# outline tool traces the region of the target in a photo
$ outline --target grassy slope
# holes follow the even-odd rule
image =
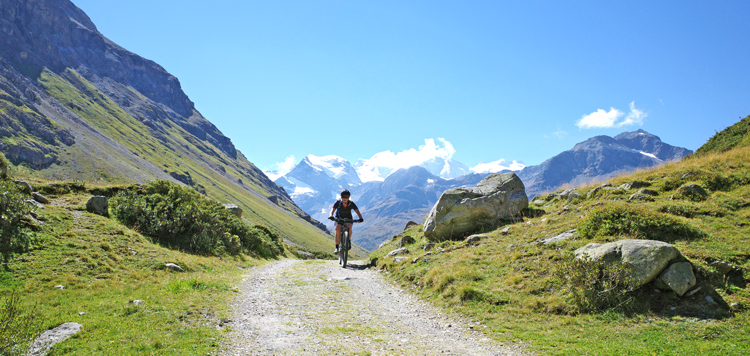
[[[7,297],[12,289],[22,294],[25,310],[34,310],[41,324],[38,333],[65,322],[77,322],[83,325],[82,332],[55,348],[56,353],[90,355],[174,354],[179,355],[215,353],[223,333],[223,322],[227,317],[227,306],[236,294],[235,284],[240,280],[244,268],[264,263],[258,260],[239,257],[209,258],[185,254],[153,244],[147,238],[111,219],[88,213],[82,208],[91,193],[50,196],[54,202],[37,212],[46,224],[35,234],[33,250],[14,257],[7,270],[0,270],[0,295]],[[182,274],[163,269],[166,262],[176,263],[186,269]],[[139,306],[132,304],[132,300],[141,300],[145,303]]]
[[[248,181],[247,175],[239,171],[249,168],[242,166],[244,160],[237,160],[234,165],[227,162],[234,161],[209,143],[195,139],[182,128],[167,120],[162,121],[168,133],[163,142],[154,137],[145,125],[128,114],[74,71],[69,69],[61,76],[45,70],[39,79],[50,94],[82,118],[138,156],[165,170],[181,173],[189,172],[196,186],[202,187],[210,197],[224,203],[234,203],[243,208],[245,217],[253,222],[273,228],[283,237],[309,250],[326,252],[333,249],[331,238],[302,220],[272,205],[265,199],[269,193],[253,182]],[[125,177],[114,175],[105,166],[82,157],[90,153],[70,149],[60,156],[74,166],[75,177],[91,182],[123,183],[129,181]],[[243,180],[246,187],[256,192],[251,194],[223,175],[207,166],[222,166],[229,176]],[[178,149],[184,147],[194,159],[190,159]],[[118,152],[107,152],[117,158]]]
[[[531,349],[554,354],[683,354],[698,351],[703,354],[745,354],[750,347],[750,288],[745,284],[750,277],[750,147],[746,146],[723,153],[708,153],[654,169],[618,177],[610,181],[616,187],[623,183],[637,180],[650,182],[659,195],[651,201],[627,201],[628,197],[636,190],[599,193],[592,198],[569,201],[552,200],[543,206],[531,206],[547,212],[542,216],[527,218],[522,222],[508,223],[511,232],[503,236],[498,227],[487,232],[490,238],[475,246],[467,246],[461,242],[446,243],[443,251],[427,256],[429,262],[412,263],[412,258],[426,255],[420,247],[425,243],[419,227],[407,231],[418,240],[408,248],[411,252],[405,262],[397,263],[384,255],[394,249],[395,241],[371,254],[396,282],[414,288],[426,298],[483,322],[490,336],[508,342],[524,341]],[[622,204],[665,215],[707,233],[707,237],[695,239],[679,239],[673,242],[697,268],[705,289],[713,288],[729,303],[740,303],[733,317],[720,320],[702,320],[689,317],[692,303],[702,302],[704,293],[680,300],[671,293],[660,296],[662,312],[648,312],[629,317],[613,312],[601,314],[571,314],[566,291],[558,273],[565,261],[570,261],[574,250],[594,241],[580,238],[547,245],[532,243],[576,227],[597,207]],[[692,182],[707,187],[710,194],[706,200],[698,202],[681,199],[670,200],[680,185]],[[715,260],[729,261],[740,270],[727,280],[709,263]],[[585,197],[594,186],[576,188]],[[602,240],[616,240],[623,237],[612,236]],[[682,177],[692,171],[692,176]]]

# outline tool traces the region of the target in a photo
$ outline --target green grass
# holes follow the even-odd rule
[[[430,254],[421,248],[426,242],[419,226],[405,231],[417,241],[408,246],[409,252],[405,261],[397,263],[385,254],[396,248],[397,238],[371,255],[393,280],[441,306],[459,312],[485,324],[489,336],[507,343],[522,341],[532,350],[552,354],[677,354],[692,353],[742,355],[750,348],[750,289],[747,285],[750,277],[750,148],[746,146],[721,153],[708,153],[654,169],[621,176],[610,181],[614,187],[637,180],[652,183],[649,188],[659,192],[652,200],[629,201],[628,197],[636,191],[600,190],[590,199],[565,200],[551,199],[540,206],[532,204],[523,221],[501,223],[485,232],[489,237],[473,247],[456,240],[438,244]],[[572,303],[570,286],[560,276],[573,258],[573,251],[591,242],[613,241],[625,238],[648,238],[670,241],[696,266],[702,292],[691,298],[682,298],[647,287],[632,293],[638,307],[634,314],[614,309],[603,312],[583,313]],[[706,291],[740,306],[729,318],[701,319],[702,311],[694,305],[703,300]],[[705,199],[692,200],[677,194],[678,187],[696,182],[710,193]],[[577,238],[547,245],[536,242],[574,228],[578,229]],[[711,263],[717,260],[727,261],[738,268],[726,277]],[[584,197],[595,185],[575,188]],[[501,234],[500,228],[510,226],[508,235]]]
[[[0,272],[0,298],[5,299],[14,291],[22,296],[24,310],[34,310],[40,323],[37,333],[65,322],[77,322],[83,325],[82,332],[55,347],[55,354],[107,355],[168,354],[215,354],[224,333],[224,323],[229,318],[227,306],[237,293],[235,287],[245,269],[265,262],[244,255],[216,257],[205,257],[182,253],[153,243],[146,237],[113,220],[86,212],[83,206],[90,193],[73,192],[60,195],[51,195],[55,203],[37,212],[44,225],[35,233],[32,250],[13,256],[8,269]],[[163,267],[166,262],[173,262],[184,268],[185,272],[174,272]],[[133,304],[134,299],[143,301],[142,305]]]

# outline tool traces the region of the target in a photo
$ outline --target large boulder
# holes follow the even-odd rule
[[[680,262],[685,260],[678,249],[674,246],[665,242],[650,240],[628,239],[604,244],[591,243],[576,250],[574,255],[578,259],[586,259],[592,261],[600,261],[606,263],[628,263],[631,269],[630,276],[637,287],[655,280],[665,268],[674,262]]]
[[[441,241],[459,238],[476,231],[484,226],[494,224],[500,219],[516,217],[523,209],[528,208],[528,200],[523,183],[515,173],[502,173],[488,176],[478,183],[476,187],[462,187],[446,190],[439,199],[428,215],[424,225],[425,236],[432,241]]]

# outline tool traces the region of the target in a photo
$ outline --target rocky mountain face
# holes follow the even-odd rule
[[[640,168],[652,167],[673,160],[678,160],[693,152],[685,148],[672,146],[663,142],[659,137],[642,130],[631,132],[625,132],[614,137],[600,136],[593,137],[574,146],[571,150],[565,151],[535,166],[527,166],[517,174],[525,184],[528,196],[532,197],[546,191],[555,190],[564,184],[581,184],[601,179],[602,180],[621,173],[630,172]]]
[[[183,183],[219,201],[241,205],[251,220],[277,229],[283,235],[302,242],[305,235],[318,236],[322,242],[324,227],[299,208],[283,189],[275,184],[236,149],[230,140],[196,110],[193,103],[182,90],[178,79],[157,64],[124,49],[103,36],[85,13],[68,0],[1,0],[0,6],[0,149],[13,164],[30,167],[39,178],[122,183],[164,179]],[[307,226],[289,228],[290,224],[301,224]],[[312,230],[309,234],[298,231]]]

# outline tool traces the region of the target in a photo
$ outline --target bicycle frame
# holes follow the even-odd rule
[[[334,221],[342,225],[340,236],[340,246],[338,256],[339,254],[339,264],[342,265],[342,268],[346,268],[348,257],[348,252],[351,247],[351,241],[349,233],[348,224],[351,223],[357,223],[360,221],[349,219],[335,218]]]

